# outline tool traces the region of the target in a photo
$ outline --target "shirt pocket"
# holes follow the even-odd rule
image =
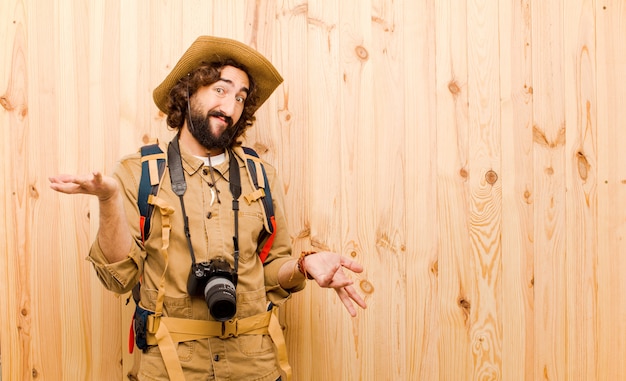
[[[239,236],[240,258],[239,260],[245,263],[253,260],[256,254],[261,234],[264,230],[264,216],[261,203],[259,201],[255,201],[248,205],[245,201],[240,203],[242,206],[239,215]]]
[[[274,345],[269,335],[262,335],[240,335],[238,338],[239,349],[242,354],[249,357],[253,357],[271,363],[275,360]]]
[[[198,343],[195,341],[187,341],[178,343],[177,348],[177,352],[180,363],[191,361],[193,357],[195,346]],[[146,361],[150,363],[156,360],[148,359],[153,357],[161,360],[162,356],[160,350],[157,345],[148,347],[144,354],[147,358]],[[157,366],[161,361],[156,361]],[[142,368],[144,365],[142,361]]]
[[[192,305],[190,297],[186,296],[179,297],[165,296],[163,309],[165,316],[190,319],[193,317],[192,310]],[[177,351],[180,362],[189,362],[193,357],[196,342],[192,341],[185,342],[180,342],[177,346]],[[154,310],[156,304],[157,290],[146,290],[145,294],[148,298],[148,302],[146,304],[150,310]],[[148,348],[145,354],[148,356],[161,356],[158,346],[153,346]]]

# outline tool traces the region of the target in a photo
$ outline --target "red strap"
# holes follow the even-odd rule
[[[146,217],[144,216],[140,216],[139,224],[141,235],[142,242],[145,242],[144,231],[144,227],[146,219]]]
[[[135,339],[134,338],[134,327],[135,315],[133,315],[133,319],[131,321],[130,328],[128,346],[130,355],[131,354],[132,354],[134,350]]]
[[[268,256],[274,241],[276,233],[276,225],[275,216],[271,216],[270,220],[273,227],[272,231],[273,231],[271,235],[268,238],[259,255],[261,262],[264,263]]]

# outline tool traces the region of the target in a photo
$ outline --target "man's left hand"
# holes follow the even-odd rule
[[[367,306],[364,300],[356,291],[353,285],[354,282],[344,273],[344,268],[356,273],[363,273],[363,266],[352,260],[332,252],[324,251],[306,256],[303,261],[304,267],[309,275],[313,277],[320,287],[329,288],[333,288],[352,317],[356,317],[356,311],[353,301],[362,308],[366,308]]]

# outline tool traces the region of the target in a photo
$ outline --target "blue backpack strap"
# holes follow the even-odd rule
[[[150,220],[154,206],[149,203],[149,196],[157,194],[159,187],[160,181],[164,173],[166,161],[166,155],[157,143],[141,146],[141,157],[142,171],[139,186],[137,202],[140,213],[140,226],[143,242],[148,237],[150,229]]]
[[[140,212],[140,219],[139,223],[143,242],[147,239],[150,229],[150,221],[154,205],[149,203],[149,199],[150,195],[156,196],[159,188],[160,180],[164,172],[166,163],[166,156],[157,143],[142,146],[140,150],[141,154],[141,163],[142,167],[137,199],[138,208]],[[142,350],[146,348],[144,342],[146,338],[142,339],[145,330],[140,327],[141,317],[136,313],[140,309],[139,305],[141,281],[133,287],[132,293],[132,297],[136,304],[136,309],[131,322],[129,337],[129,353],[133,353],[135,344]]]
[[[273,244],[276,232],[276,223],[271,192],[265,169],[263,164],[260,159],[258,154],[252,148],[246,147],[242,147],[245,154],[247,155],[246,160],[246,164],[253,183],[256,190],[263,188],[264,196],[261,197],[261,201],[264,208],[267,221],[267,227],[266,234],[260,237],[260,241],[267,237],[266,241],[259,253],[260,260],[264,263]],[[258,163],[260,168],[262,177],[264,183],[261,187],[259,183],[259,176],[256,163]],[[256,158],[258,160],[254,160],[252,157]]]

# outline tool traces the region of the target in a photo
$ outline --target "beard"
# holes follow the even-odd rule
[[[233,126],[233,122],[231,118],[218,111],[210,111],[205,115],[196,110],[192,110],[188,118],[188,128],[192,136],[204,147],[208,150],[219,149],[226,149],[230,147],[237,131],[237,126]],[[219,117],[225,120],[227,124],[226,128],[218,135],[213,133],[210,126],[210,117]]]

